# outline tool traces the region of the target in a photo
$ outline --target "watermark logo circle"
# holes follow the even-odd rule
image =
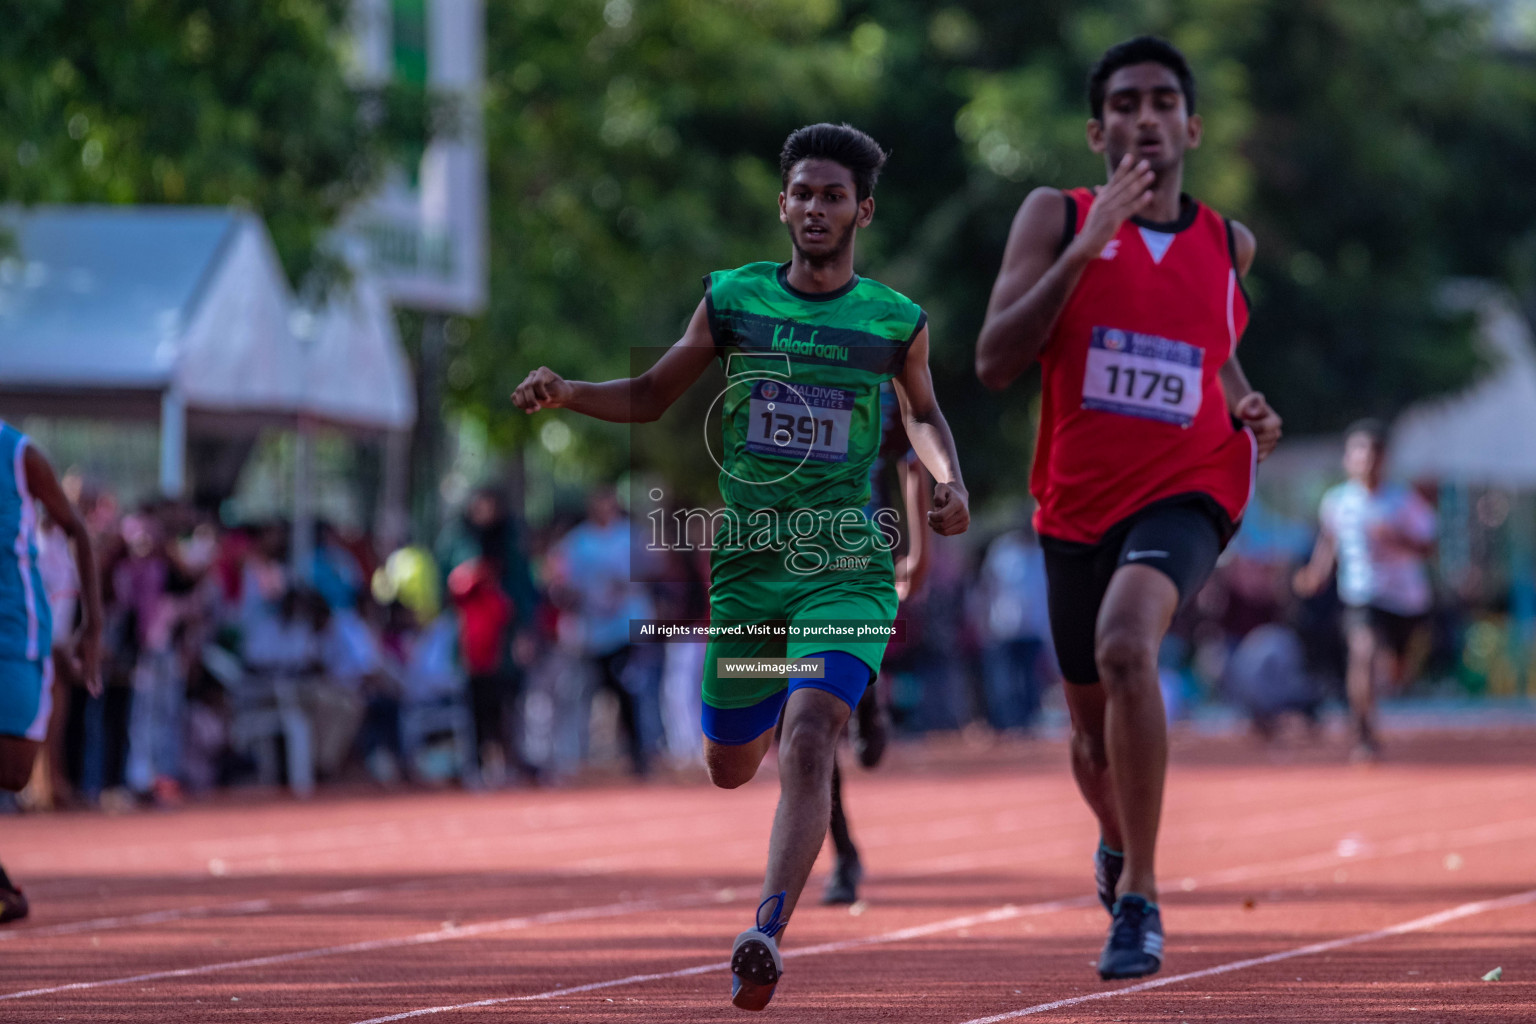
[[[809,412],[810,404],[791,384],[764,374],[752,374],[734,377],[713,400],[706,414],[703,428],[706,450],[719,470],[732,479],[748,486],[767,486],[776,484],[794,475],[810,459],[811,447],[807,446],[799,462],[780,476],[769,480],[747,480],[732,472],[724,466],[723,461],[713,450],[709,422],[715,408],[732,388],[760,380],[765,382],[762,391],[763,398],[771,400],[785,400],[785,392]],[[780,442],[781,447],[789,442]],[[769,395],[770,387],[773,393]]]

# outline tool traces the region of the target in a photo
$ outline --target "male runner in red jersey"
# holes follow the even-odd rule
[[[1034,189],[1015,218],[976,351],[977,376],[990,388],[1001,390],[1038,359],[1042,366],[1042,408],[1031,488],[1040,506],[1034,521],[1045,551],[1053,638],[1068,687],[1073,775],[1102,829],[1095,864],[1099,895],[1114,919],[1098,967],[1105,979],[1143,976],[1159,969],[1164,951],[1154,861],[1167,759],[1167,731],[1157,672],[1158,647],[1177,609],[1200,590],[1250,499],[1256,461],[1268,455],[1280,437],[1280,418],[1249,385],[1234,355],[1249,312],[1239,279],[1252,263],[1256,244],[1250,231],[1181,193],[1184,157],[1201,139],[1193,78],[1183,54],[1163,40],[1142,36],[1107,50],[1090,75],[1087,143],[1105,156],[1110,180],[1096,189]]]

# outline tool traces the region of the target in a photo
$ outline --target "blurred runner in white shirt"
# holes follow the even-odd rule
[[[1320,509],[1320,533],[1310,562],[1296,573],[1295,588],[1304,598],[1321,590],[1337,562],[1339,597],[1344,606],[1344,627],[1348,650],[1346,688],[1355,723],[1355,759],[1374,760],[1380,752],[1374,725],[1374,696],[1377,685],[1402,686],[1405,650],[1414,635],[1423,624],[1433,602],[1427,565],[1438,531],[1435,511],[1416,492],[1402,484],[1383,481],[1385,437],[1382,425],[1374,421],[1362,421],[1347,431],[1343,464],[1348,479],[1325,493]]]

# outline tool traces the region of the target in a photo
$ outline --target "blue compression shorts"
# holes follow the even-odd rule
[[[753,705],[741,708],[723,709],[703,703],[701,721],[703,734],[714,742],[726,745],[739,745],[751,742],[774,727],[790,694],[804,688],[823,690],[836,696],[849,705],[850,711],[856,707],[874,676],[867,663],[853,655],[842,651],[828,651],[806,656],[823,660],[823,678],[796,677],[789,680],[786,688]]]

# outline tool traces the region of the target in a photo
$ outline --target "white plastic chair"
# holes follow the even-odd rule
[[[276,784],[279,778],[277,740],[280,735],[284,742],[288,783],[295,796],[305,799],[315,791],[315,773],[312,729],[297,700],[295,682],[288,678],[256,675],[248,671],[237,656],[222,647],[210,644],[202,649],[202,662],[209,674],[224,687],[230,698],[232,717],[230,728],[230,746],[254,756],[259,779],[266,784]]]
[[[472,788],[479,784],[478,760],[475,748],[475,729],[472,714],[462,694],[449,694],[419,703],[404,703],[400,714],[401,742],[406,758],[414,765],[419,751],[431,735],[446,732],[451,735],[458,776],[463,785]]]

